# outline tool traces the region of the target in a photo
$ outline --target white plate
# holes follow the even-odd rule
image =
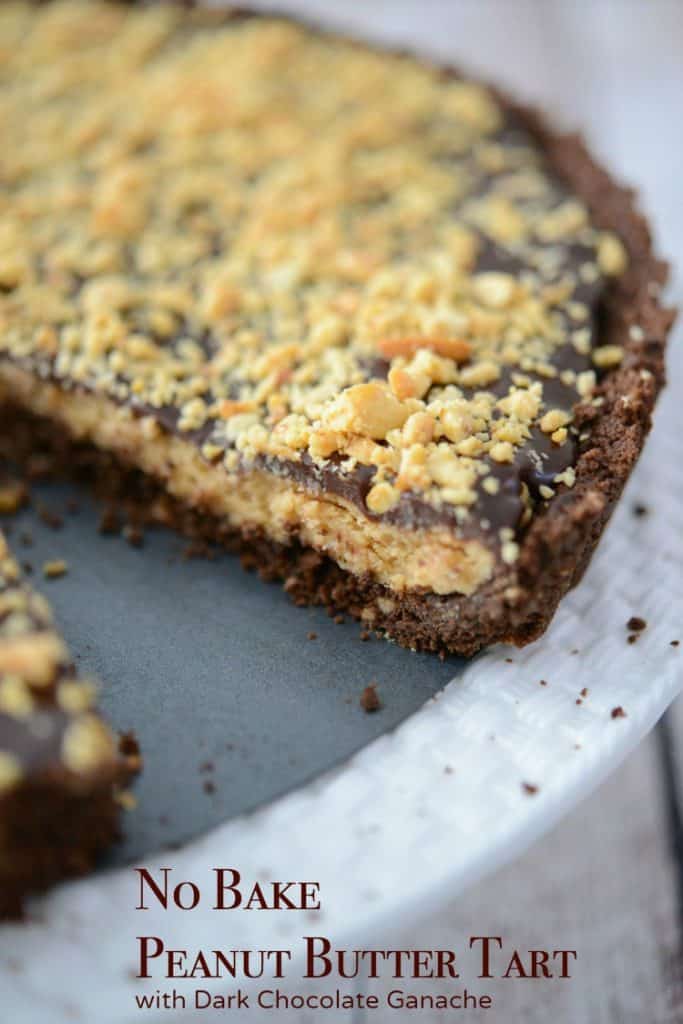
[[[377,935],[384,924],[404,922],[418,906],[423,913],[515,856],[593,789],[649,730],[681,687],[683,648],[670,646],[673,639],[682,639],[683,557],[680,526],[683,468],[680,452],[683,418],[676,394],[681,383],[681,360],[677,355],[646,453],[581,585],[566,599],[546,636],[523,651],[497,648],[472,661],[461,677],[396,731],[377,740],[343,767],[251,816],[230,822],[176,853],[147,858],[147,868],[171,867],[173,880],[193,880],[209,894],[213,866],[236,866],[246,880],[315,880],[321,884],[323,910],[314,923],[296,913],[211,912],[209,899],[191,912],[136,911],[137,887],[133,869],[125,869],[66,885],[41,902],[39,922],[0,930],[0,955],[25,964],[21,972],[0,968],[4,1010],[14,1021],[67,1021],[74,1006],[98,1024],[136,1019],[133,1004],[136,935],[161,935],[168,944],[188,948],[297,948],[306,929],[356,944]],[[626,623],[632,614],[645,618],[649,625],[636,644],[628,645]],[[652,510],[645,518],[632,513],[636,501],[644,501]],[[524,782],[539,787],[534,796],[525,791]],[[612,717],[615,707],[624,708],[625,717]],[[584,686],[589,695],[576,704]]]

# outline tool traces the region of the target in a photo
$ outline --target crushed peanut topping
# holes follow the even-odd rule
[[[592,226],[587,209],[546,168],[542,149],[485,88],[402,56],[378,52],[275,18],[231,17],[164,4],[135,9],[99,2],[57,0],[46,6],[18,1],[0,10],[3,49],[0,114],[8,144],[0,164],[0,361],[7,358],[46,378],[129,405],[155,430],[175,430],[228,473],[298,463],[351,479],[360,469],[371,474],[366,510],[398,519],[417,505],[477,528],[501,516],[516,526],[544,485],[569,480],[576,455],[571,410],[595,386],[595,370],[618,365],[615,345],[594,349],[594,312],[607,280],[627,266],[621,240]]]
[[[63,559],[46,561],[43,566],[43,573],[46,578],[51,579],[58,578],[66,574],[68,570],[68,565]]]
[[[98,717],[90,712],[76,716],[72,722],[68,725],[63,737],[61,750],[63,763],[70,770],[75,772],[94,771],[104,760],[112,760],[115,755],[114,741],[108,729]]]
[[[598,367],[603,369],[610,368],[620,365],[623,358],[623,348],[618,345],[606,345],[595,348],[593,352],[593,363]]]
[[[0,794],[14,787],[22,778],[22,769],[21,764],[15,756],[4,751],[0,751]]]

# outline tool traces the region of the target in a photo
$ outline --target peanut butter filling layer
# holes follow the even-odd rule
[[[358,576],[369,576],[395,591],[424,589],[440,594],[469,594],[492,575],[494,555],[480,541],[460,539],[448,526],[411,530],[367,517],[355,504],[331,493],[313,494],[260,468],[245,466],[231,473],[222,463],[212,465],[190,441],[162,430],[152,416],[136,416],[131,409],[90,393],[67,393],[52,382],[42,381],[17,366],[0,366],[0,381],[7,394],[38,415],[46,416],[63,425],[74,439],[89,441],[158,479],[171,494],[191,506],[211,512],[238,529],[261,528],[273,540],[285,544],[296,538],[305,546],[331,557],[343,568]]]

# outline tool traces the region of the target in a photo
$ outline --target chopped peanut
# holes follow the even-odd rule
[[[383,514],[396,504],[400,495],[396,488],[385,482],[381,482],[374,485],[367,494],[366,501],[367,506],[374,514]]]
[[[387,359],[392,359],[398,356],[408,356],[412,355],[421,349],[429,349],[458,363],[466,362],[471,356],[472,349],[469,343],[462,339],[452,338],[398,337],[379,340],[377,348],[380,354]]]
[[[363,435],[376,439],[384,439],[390,430],[403,426],[411,411],[409,407],[399,400],[381,383],[371,381],[367,383],[355,385],[344,392],[336,404],[336,408],[330,411],[328,422],[332,428]]]

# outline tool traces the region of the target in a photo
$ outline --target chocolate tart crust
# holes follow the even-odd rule
[[[0,874],[0,920],[21,918],[28,894],[44,891],[62,879],[84,875],[92,871],[98,856],[119,837],[121,808],[112,797],[112,779],[107,777],[83,792],[69,791],[59,777],[28,781],[0,802],[0,812],[10,843],[3,847]],[[127,777],[122,770],[119,781],[123,783]]]

